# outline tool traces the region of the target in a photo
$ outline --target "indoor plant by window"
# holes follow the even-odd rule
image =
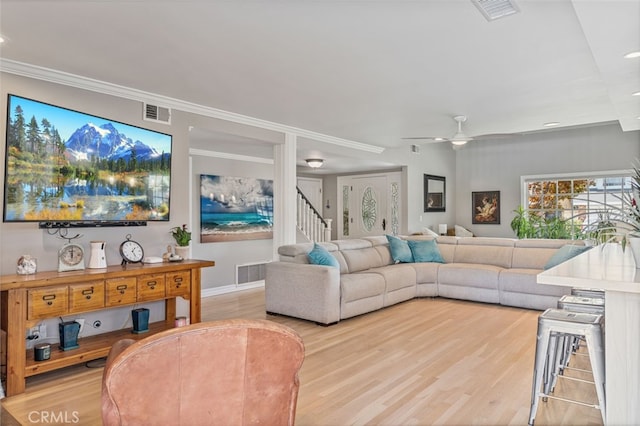
[[[175,254],[183,258],[183,259],[189,257],[189,246],[191,239],[191,232],[187,231],[187,226],[188,225],[184,224],[180,227],[175,227],[170,230],[171,233],[176,242],[175,250]]]
[[[610,194],[616,201],[615,203],[611,202],[589,201],[601,204],[602,208],[597,211],[598,216],[598,220],[583,231],[591,233],[600,243],[619,241],[624,251],[628,244],[631,248],[637,268],[640,268],[640,210],[638,206],[637,200],[640,193],[640,170],[637,164],[633,166],[633,173],[631,176],[631,192],[623,192],[621,196]]]
[[[556,216],[546,218],[536,214],[532,214],[521,205],[514,211],[515,215],[510,224],[518,239],[533,238],[558,239],[566,239],[581,238],[579,230],[569,221]]]

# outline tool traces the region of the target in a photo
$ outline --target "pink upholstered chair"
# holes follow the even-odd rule
[[[165,331],[138,341],[128,339],[117,342],[111,349],[103,374],[102,397],[102,416],[104,425],[242,425],[253,424],[276,425],[294,425],[299,385],[298,374],[304,358],[304,345],[299,335],[288,327],[266,320],[227,320],[197,324]]]

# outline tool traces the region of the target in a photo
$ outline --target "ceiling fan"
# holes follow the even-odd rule
[[[406,137],[401,139],[406,140],[424,140],[430,142],[451,142],[455,146],[461,146],[472,140],[496,138],[510,136],[507,134],[490,134],[473,136],[469,136],[464,133],[462,129],[462,123],[466,122],[467,117],[463,115],[457,115],[452,118],[457,122],[458,128],[457,132],[453,136],[449,138],[425,136],[423,137]]]

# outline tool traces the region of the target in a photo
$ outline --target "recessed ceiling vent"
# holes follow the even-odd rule
[[[487,20],[491,21],[511,15],[519,12],[519,9],[513,0],[471,0],[472,2],[480,11]]]
[[[143,120],[166,124],[171,124],[171,111],[169,108],[143,103]]]

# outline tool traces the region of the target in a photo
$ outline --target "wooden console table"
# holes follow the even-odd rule
[[[590,250],[539,274],[537,279],[537,283],[582,288],[594,288],[603,289],[605,293],[605,365],[606,425],[640,425],[640,405],[639,401],[640,389],[640,270],[636,267],[630,248],[623,252],[620,244],[611,243],[601,247],[595,247]]]
[[[201,322],[201,268],[215,265],[214,261],[192,260],[179,262],[148,264],[130,264],[126,266],[110,266],[106,268],[67,272],[41,272],[31,275],[6,275],[0,277],[0,325],[7,334],[7,397],[24,392],[27,377],[106,356],[114,342],[123,338],[140,339],[163,330],[173,328],[176,315],[176,298],[181,297],[190,302],[190,323]],[[165,320],[150,324],[150,333],[132,334],[129,329],[117,330],[79,339],[79,348],[62,352],[53,344],[50,359],[43,361],[35,361],[33,351],[26,351],[25,331],[42,320],[165,299]]]

